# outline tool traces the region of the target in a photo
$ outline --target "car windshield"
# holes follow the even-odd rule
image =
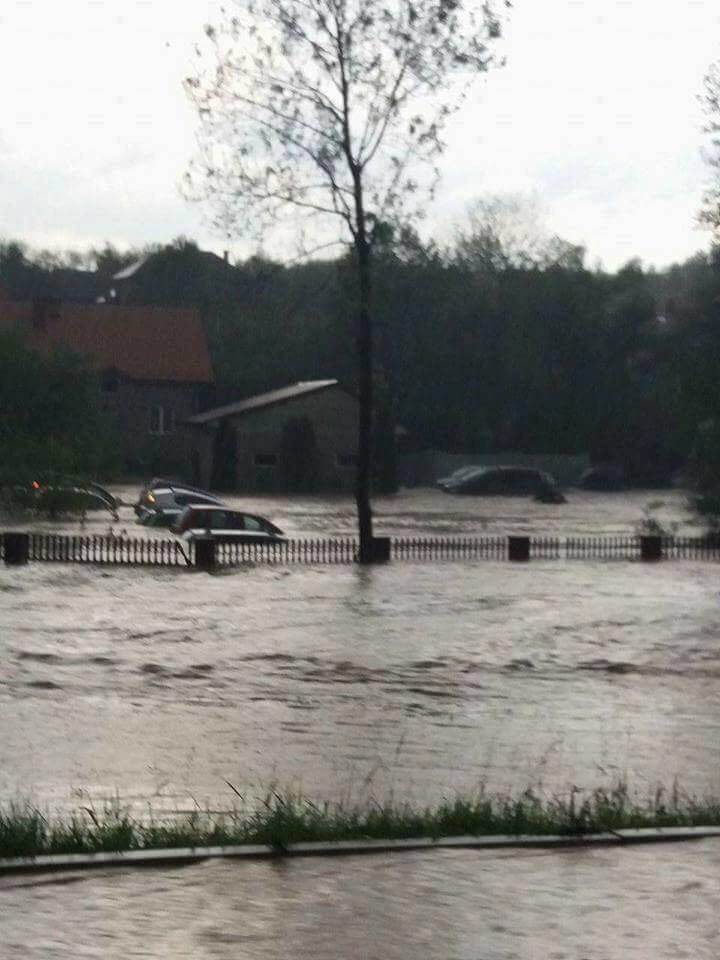
[[[153,506],[160,509],[173,507],[176,505],[174,496],[172,492],[168,490],[156,490],[148,492],[147,501]]]

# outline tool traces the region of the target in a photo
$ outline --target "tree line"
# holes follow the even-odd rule
[[[439,449],[468,454],[498,451],[589,453],[594,461],[619,463],[637,483],[665,483],[674,471],[693,466],[710,442],[708,424],[720,415],[720,390],[716,374],[720,352],[720,256],[716,250],[658,272],[633,261],[612,272],[587,266],[584,249],[538,231],[530,212],[515,198],[494,198],[476,206],[466,226],[446,248],[422,241],[412,229],[388,231],[374,252],[375,378],[378,416],[403,427],[404,443],[411,449]],[[58,255],[52,264],[12,241],[0,246],[0,284],[13,300],[62,292],[58,285],[78,261],[102,276],[110,289],[114,272],[141,254],[154,254],[124,295],[125,302],[198,308],[203,316],[217,380],[218,403],[301,380],[336,377],[351,389],[358,387],[354,336],[356,309],[352,256],[287,266],[257,256],[233,265],[201,251],[192,241],[182,240],[149,250],[87,252]]]

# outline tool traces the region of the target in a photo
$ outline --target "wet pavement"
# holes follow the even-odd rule
[[[147,869],[0,878],[0,927],[3,955],[16,960],[72,960],[76,958],[180,960],[337,960],[660,960],[715,960],[720,952],[720,843],[714,840],[680,844],[531,852],[452,851],[262,862],[211,861],[175,870]]]

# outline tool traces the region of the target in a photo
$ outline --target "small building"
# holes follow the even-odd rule
[[[329,491],[350,492],[354,487],[357,459],[358,407],[357,400],[341,388],[336,379],[301,382],[189,417],[185,425],[193,438],[195,482],[213,489],[261,493],[311,492]]]
[[[187,436],[179,429],[180,423],[208,406],[213,398],[214,380],[209,353],[199,314],[195,310],[94,304],[66,304],[50,297],[29,302],[0,302],[0,330],[17,330],[30,347],[44,354],[64,347],[78,353],[98,376],[98,405],[104,421],[117,443],[125,469],[132,473],[174,472],[187,474],[191,460]]]

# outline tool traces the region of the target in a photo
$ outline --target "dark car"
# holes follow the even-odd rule
[[[492,466],[490,467],[479,467],[474,470],[466,472],[454,479],[448,478],[443,488],[446,492],[465,495],[531,496],[544,502],[564,502],[564,498],[555,480],[549,473],[534,468],[514,466]]]
[[[579,479],[578,484],[581,488],[594,491],[612,492],[623,491],[626,487],[626,477],[622,467],[613,465],[598,465],[589,468],[583,472]]]
[[[171,525],[172,532],[189,540],[209,536],[220,542],[273,543],[286,539],[284,532],[270,521],[264,518],[237,510],[209,505],[194,504],[186,508]]]
[[[2,491],[7,502],[14,507],[33,509],[45,512],[51,517],[63,514],[83,514],[93,510],[107,510],[117,521],[119,502],[110,492],[95,482],[88,482],[70,478],[56,478],[49,481],[42,479],[35,479],[26,484],[20,484],[8,490]]]
[[[222,503],[220,498],[206,491],[178,482],[156,478],[149,482],[141,492],[139,498],[134,507],[139,523],[149,526],[169,526],[190,504],[201,504],[221,507]]]
[[[437,486],[444,490],[448,490],[465,478],[485,468],[474,465],[466,465],[456,470],[452,473],[435,481]]]

